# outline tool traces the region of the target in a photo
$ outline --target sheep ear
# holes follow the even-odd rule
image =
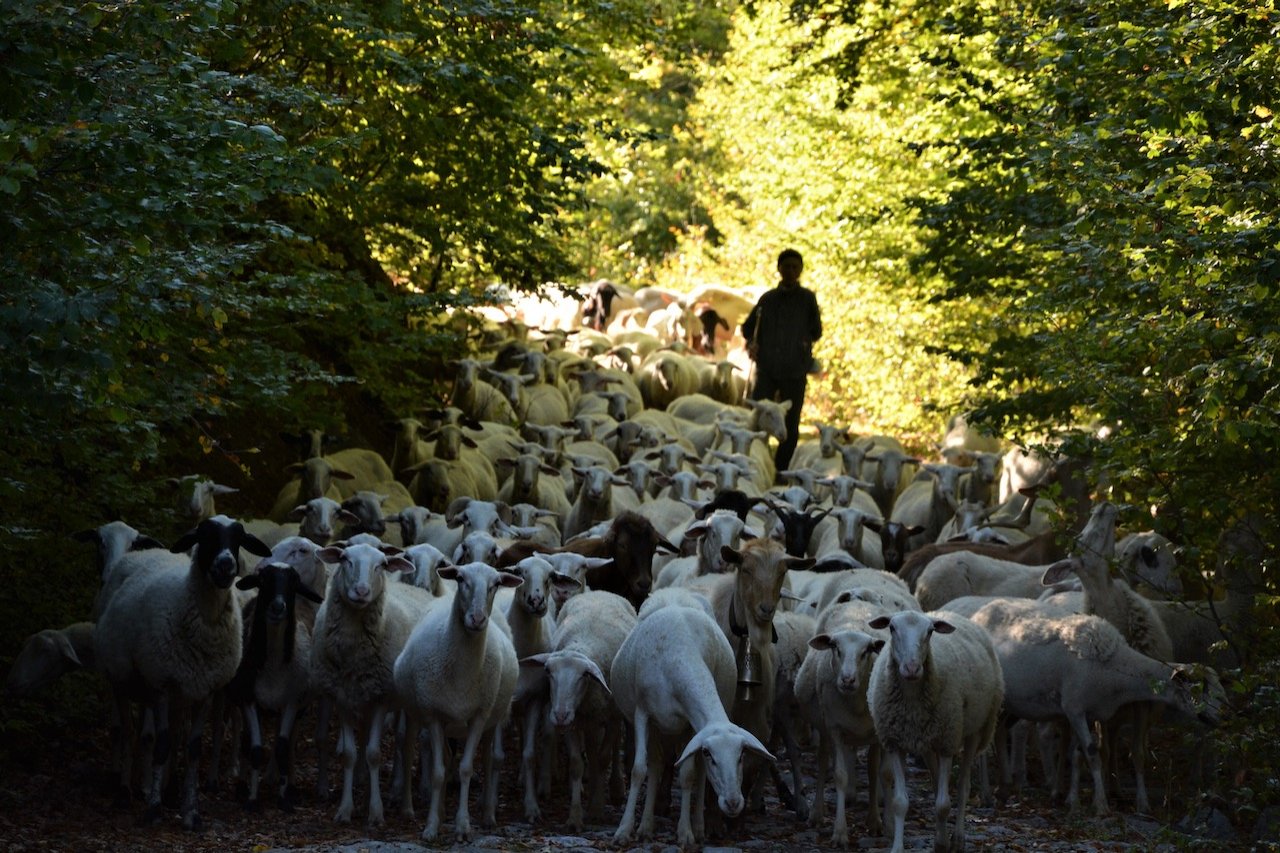
[[[338,469],[332,469],[330,473],[333,478],[345,480],[352,480],[357,479],[355,475],[346,471]]]
[[[131,551],[137,551],[151,549],[164,549],[166,546],[158,540],[148,535],[140,535],[135,539],[130,548]]]
[[[611,692],[604,675],[602,671],[594,661],[587,660],[583,662],[586,664],[585,673],[597,682],[607,696],[612,696]]]
[[[331,545],[317,551],[317,555],[324,563],[335,564],[340,562],[345,549],[335,545]]]
[[[827,650],[835,648],[835,644],[829,634],[821,633],[812,637],[809,641],[809,646],[816,650]]]
[[[1072,559],[1065,559],[1056,562],[1047,567],[1042,577],[1041,584],[1048,587],[1065,579],[1067,575],[1074,573],[1076,569],[1076,562]]]
[[[881,639],[877,639],[872,642],[869,647],[869,650],[874,653],[879,653],[883,648],[885,644],[885,641]]]
[[[385,571],[392,572],[406,572],[411,573],[417,570],[411,561],[398,554],[389,557],[383,567]]]
[[[918,525],[912,525],[911,527],[907,528],[906,532],[911,536],[913,536],[925,532],[926,527]]]
[[[560,572],[554,572],[551,577],[553,586],[557,589],[565,592],[574,593],[584,588],[584,583],[576,578]]]
[[[933,629],[936,633],[945,634],[953,633],[956,629],[952,624],[943,620],[939,619],[933,621]]]
[[[257,537],[251,533],[246,532],[241,529],[240,546],[251,553],[261,557],[267,557],[271,555],[271,549]]]
[[[446,565],[442,564],[437,570],[437,575],[442,578],[448,580],[457,580],[459,575],[458,567],[451,565]]]
[[[193,529],[182,535],[170,548],[171,553],[182,553],[187,551],[195,545],[197,540],[197,531]]]
[[[524,582],[524,579],[507,571],[499,571],[499,585],[505,587],[512,588],[521,586]]]
[[[300,521],[305,515],[307,507],[303,504],[294,508],[287,514],[286,519],[289,521]]]
[[[741,552],[727,545],[722,545],[720,555],[726,562],[740,565],[743,561],[743,557]]]
[[[673,766],[679,768],[684,761],[697,754],[700,750],[705,737],[703,732],[698,732],[690,740],[682,753]]]
[[[868,627],[879,630],[889,627],[890,622],[890,617],[886,615],[882,615],[868,622]]]
[[[766,760],[773,763],[776,759],[768,750],[761,741],[749,732],[743,730],[744,737],[743,750],[753,753]]]
[[[518,661],[520,666],[533,668],[534,667],[543,668],[550,657],[550,653],[541,653],[522,658]]]
[[[247,590],[260,587],[260,577],[255,573],[241,578],[235,582],[236,587],[241,590]]]

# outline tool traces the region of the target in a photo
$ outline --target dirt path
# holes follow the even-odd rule
[[[419,840],[426,811],[419,802],[417,819],[407,820],[389,811],[387,827],[372,832],[359,823],[346,828],[332,822],[333,805],[303,794],[299,807],[287,816],[270,806],[260,814],[249,814],[236,802],[231,782],[201,800],[206,829],[197,834],[182,832],[176,813],[170,813],[160,826],[142,827],[136,824],[137,808],[125,811],[114,808],[105,782],[108,746],[103,732],[70,731],[0,768],[0,846],[9,851],[136,851],[161,849],[179,851],[365,851],[387,853],[425,849]],[[992,808],[969,808],[969,850],[1004,851],[1098,851],[1187,849],[1189,839],[1152,821],[1119,815],[1106,819],[1068,818],[1063,810],[1034,795],[1023,801]],[[430,848],[481,851],[675,850],[673,819],[660,817],[653,843],[615,847],[611,837],[621,810],[611,805],[606,822],[572,834],[566,828],[567,794],[545,805],[545,820],[537,827],[521,822],[510,755],[499,813],[500,829],[480,833],[469,845],[454,845],[452,841]],[[829,850],[830,822],[818,830],[797,823],[771,793],[766,798],[766,814],[748,815],[733,836],[711,841],[708,850],[777,851]],[[931,793],[926,775],[917,770],[912,773],[907,849],[932,849]],[[854,850],[886,850],[891,839],[859,837],[866,807],[864,790],[850,814]],[[303,791],[309,791],[313,781],[309,742],[300,750]],[[357,793],[357,822],[363,819],[362,797]],[[450,829],[453,805],[449,804],[445,829]],[[1213,849],[1250,849],[1246,845]]]

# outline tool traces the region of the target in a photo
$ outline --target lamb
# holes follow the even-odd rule
[[[1102,815],[1108,811],[1103,774],[1091,723],[1110,719],[1120,707],[1137,702],[1160,702],[1210,724],[1216,722],[1216,710],[1198,706],[1192,696],[1187,673],[1178,666],[1159,662],[1131,648],[1112,625],[1095,615],[1048,615],[1032,601],[994,601],[977,610],[972,620],[985,628],[993,639],[1005,678],[1006,715],[1011,719],[1042,721],[1065,717],[1080,747],[1084,750],[1093,777],[1095,813]],[[1074,808],[1078,803],[1078,791],[1073,783],[1069,803]]]
[[[520,586],[521,578],[479,562],[441,568],[441,577],[458,584],[451,600],[430,609],[412,633],[394,664],[394,685],[406,708],[408,743],[416,742],[417,729],[425,725],[429,731],[432,758],[430,811],[421,838],[433,842],[439,837],[445,778],[446,735],[458,730],[466,735],[458,770],[460,789],[454,830],[459,841],[470,841],[472,834],[468,799],[476,752],[508,716],[508,708],[516,687],[519,668],[512,641],[490,616],[496,590]],[[492,749],[484,750],[485,789],[482,820],[487,826],[496,822],[497,778],[492,766]],[[405,778],[411,777],[411,766],[405,765]]]
[[[855,794],[853,767],[856,750],[862,746],[871,747],[868,765],[870,786],[868,828],[872,835],[880,835],[879,796],[879,748],[867,698],[868,685],[875,658],[885,643],[882,632],[871,630],[867,624],[880,607],[847,594],[841,602],[824,611],[809,641],[810,650],[797,675],[795,692],[801,706],[817,713],[822,728],[814,802],[810,815],[814,824],[821,820],[825,811],[824,787],[827,762],[833,758],[836,796],[831,842],[842,847],[849,846],[845,802]]]
[[[140,686],[156,726],[151,783],[145,817],[148,822],[159,820],[161,787],[168,758],[172,705],[193,705],[187,750],[188,762],[181,812],[184,829],[193,830],[200,825],[197,795],[198,755],[212,695],[230,682],[238,666],[242,647],[242,619],[230,589],[239,569],[238,552],[242,548],[264,557],[271,551],[234,520],[218,514],[180,537],[169,553],[158,551],[146,552],[154,567],[132,573],[105,605],[94,631],[94,651],[101,670],[113,688],[122,720],[129,720],[129,690]],[[181,568],[184,558],[176,555],[190,548],[192,552],[186,571]]]
[[[612,593],[589,590],[566,602],[558,614],[559,621],[550,651],[521,659],[522,666],[533,666],[545,671],[549,687],[548,719],[566,736],[569,758],[571,801],[568,824],[572,830],[581,831],[584,824],[582,794],[585,754],[587,783],[591,792],[587,814],[596,819],[603,817],[604,772],[617,746],[622,727],[609,690],[613,659],[638,620],[635,611],[625,599]]]
[[[259,593],[246,609],[245,615],[250,621],[244,641],[244,655],[227,691],[228,698],[241,709],[248,738],[251,766],[247,805],[250,810],[257,810],[260,778],[265,762],[258,707],[280,714],[274,755],[279,773],[278,798],[283,811],[292,811],[294,792],[290,783],[292,731],[298,714],[308,697],[311,684],[310,667],[311,633],[306,623],[298,618],[295,602],[299,596],[318,605],[322,597],[302,581],[296,568],[285,563],[265,562],[252,574],[237,581],[236,585],[240,590],[258,589]]]
[[[413,564],[415,570],[411,573],[401,573],[400,580],[425,590],[435,597],[442,597],[445,593],[444,584],[438,573],[440,566],[449,564],[448,557],[431,543],[420,543],[404,549],[403,556]]]
[[[325,562],[336,565],[315,621],[311,665],[317,695],[332,700],[340,718],[339,751],[343,761],[343,790],[335,821],[349,823],[354,809],[353,787],[358,734],[364,734],[364,753],[369,776],[369,824],[376,827],[385,821],[379,779],[382,760],[381,745],[385,714],[396,702],[391,670],[415,623],[433,600],[427,592],[406,584],[387,584],[386,574],[413,571],[414,567],[395,546],[354,543],[323,548],[319,555]],[[405,810],[412,810],[406,796]]]
[[[890,629],[888,647],[878,656],[871,674],[867,697],[875,727],[894,780],[894,789],[887,811],[894,821],[893,853],[904,851],[904,823],[908,805],[904,753],[910,752],[930,760],[936,770],[935,850],[963,850],[965,837],[964,815],[968,799],[972,763],[991,743],[1000,712],[1004,689],[1000,660],[987,631],[964,617],[944,611],[929,613],[903,611],[890,616],[880,616],[868,623],[870,629]],[[960,764],[954,832],[948,832],[947,820],[953,804],[948,790],[951,765],[958,756]]]
[[[523,559],[507,571],[522,580],[506,611],[506,620],[510,628],[513,647],[517,658],[522,659],[547,652],[551,647],[555,623],[549,614],[553,587],[573,592],[580,590],[581,584],[571,576],[558,573],[550,562],[537,554]],[[524,807],[526,820],[534,823],[540,818],[535,779],[535,747],[542,728],[546,684],[542,673],[524,669],[520,674],[512,701],[513,709],[521,714],[523,725],[523,745],[521,759],[521,777],[524,788]]]
[[[95,670],[95,662],[93,635],[94,622],[77,622],[60,629],[46,629],[28,636],[14,661],[6,678],[4,692],[7,697],[26,698],[41,692],[63,675],[79,669]]]
[[[618,844],[630,843],[634,836],[645,840],[653,835],[655,798],[662,766],[659,746],[649,741],[661,735],[683,738],[687,731],[693,733],[674,765],[680,770],[681,807],[676,840],[682,848],[695,844],[703,829],[704,776],[710,780],[722,812],[732,817],[742,812],[745,802],[742,793],[741,761],[744,750],[772,762],[772,756],[756,736],[731,722],[725,709],[732,703],[736,687],[735,657],[723,632],[706,611],[672,603],[642,617],[623,643],[613,661],[610,683],[616,705],[634,729],[635,751],[627,802],[613,841]],[[638,831],[636,825],[636,809],[640,788],[650,778]]]

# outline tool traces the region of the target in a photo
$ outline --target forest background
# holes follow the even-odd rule
[[[476,333],[454,311],[483,303],[495,284],[532,291],[607,277],[628,286],[769,285],[778,249],[800,248],[824,311],[826,376],[811,386],[807,416],[897,436],[929,454],[948,415],[962,410],[1001,436],[1029,443],[1057,434],[1128,509],[1126,524],[1157,528],[1179,544],[1190,598],[1220,587],[1218,535],[1243,518],[1258,527],[1264,550],[1245,569],[1256,583],[1263,626],[1275,623],[1280,415],[1280,158],[1276,150],[1280,20],[1271,1],[902,0],[878,2],[386,2],[136,0],[124,3],[0,0],[0,440],[6,464],[0,479],[0,662],[8,662],[27,633],[81,619],[95,592],[91,555],[67,536],[115,517],[171,540],[167,477],[199,472],[242,490],[227,509],[262,514],[294,457],[278,433],[320,426],[352,445],[389,447],[382,423],[448,399],[448,360],[470,350]],[[1280,800],[1275,632],[1263,630],[1244,647],[1248,660],[1231,682],[1246,713],[1218,736],[1256,768],[1218,790],[1241,822]],[[87,694],[50,705],[0,706],[0,749],[11,756],[34,730],[92,717]]]

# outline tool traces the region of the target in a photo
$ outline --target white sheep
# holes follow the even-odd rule
[[[973,595],[1036,598],[1043,592],[1042,579],[1047,566],[1022,564],[968,551],[956,551],[938,555],[927,564],[917,580],[915,594],[922,607],[927,610],[940,608],[956,598]]]
[[[189,705],[193,708],[186,750],[188,761],[181,812],[184,828],[195,829],[200,825],[197,796],[199,747],[213,694],[225,686],[234,675],[242,652],[242,616],[230,589],[239,569],[238,552],[241,547],[265,557],[271,551],[232,519],[219,515],[204,521],[173,544],[173,554],[160,551],[143,552],[154,564],[152,569],[134,571],[107,602],[94,630],[94,650],[101,670],[115,692],[121,720],[129,720],[129,692],[142,685],[157,729],[152,761],[152,780],[145,819],[152,822],[159,818],[161,789],[170,746],[171,714],[174,705]],[[192,548],[189,560],[177,553]]]
[[[884,761],[893,773],[894,789],[886,811],[894,826],[893,853],[904,851],[904,826],[908,803],[906,781],[905,752],[925,757],[934,766],[937,791],[935,806],[935,850],[959,850],[964,848],[965,831],[964,820],[973,761],[990,745],[1001,709],[1003,681],[999,659],[987,631],[964,617],[944,611],[929,613],[903,611],[891,616],[880,616],[868,623],[875,630],[889,628],[890,638],[872,668],[868,699],[877,735],[884,749]],[[946,824],[953,804],[948,789],[952,762],[958,758],[960,763],[954,832]]]
[[[1084,751],[1093,776],[1095,813],[1102,815],[1108,811],[1103,774],[1092,722],[1109,720],[1120,707],[1137,702],[1157,702],[1169,705],[1189,716],[1213,723],[1217,710],[1200,706],[1193,698],[1186,672],[1177,666],[1155,660],[1131,648],[1113,626],[1099,617],[1076,614],[1047,614],[1035,601],[999,600],[985,605],[974,614],[973,621],[990,632],[1004,672],[1006,713],[1009,718],[1039,721],[1066,718],[1080,748]],[[1078,803],[1078,791],[1074,778],[1068,802],[1074,808]],[[1221,689],[1209,680],[1210,694]],[[1221,695],[1208,697],[1220,702]]]
[[[404,583],[387,584],[386,573],[412,572],[415,568],[394,545],[377,546],[360,541],[323,548],[319,555],[325,562],[336,565],[315,622],[311,663],[316,693],[333,701],[340,720],[338,751],[343,761],[343,790],[335,821],[349,823],[354,809],[353,787],[358,735],[363,735],[364,753],[369,779],[369,824],[376,827],[384,822],[380,782],[382,733],[386,714],[396,703],[391,670],[414,625],[433,600],[425,591]],[[407,796],[403,807],[411,813]]]
[[[445,780],[446,737],[455,731],[465,736],[458,772],[460,786],[454,833],[461,842],[472,838],[468,799],[475,759],[482,740],[506,720],[518,677],[519,666],[511,640],[491,616],[495,592],[501,587],[519,587],[521,578],[479,562],[459,566],[441,568],[441,577],[458,585],[451,598],[430,609],[415,629],[394,664],[394,683],[406,709],[410,743],[415,741],[418,728],[426,725],[430,737],[432,761],[430,810],[421,838],[431,842],[439,837]],[[485,790],[482,819],[486,825],[492,825],[496,818],[497,777],[492,768],[493,749],[484,750]],[[411,776],[411,767],[406,765],[405,777]]]
[[[569,759],[571,801],[569,815],[569,828],[580,832],[584,824],[583,794],[584,756],[587,782],[590,792],[588,815],[596,819],[603,816],[605,775],[621,734],[621,722],[609,691],[610,675],[614,658],[637,621],[635,610],[627,600],[615,594],[602,591],[587,591],[571,599],[561,608],[553,643],[548,652],[521,659],[521,664],[544,670],[549,684],[548,720],[566,736]]]
[[[552,635],[556,625],[550,609],[553,598],[553,587],[572,594],[581,590],[582,584],[573,577],[556,572],[552,564],[541,555],[533,555],[523,559],[506,571],[522,580],[505,612],[516,657],[522,659],[547,652],[552,647]],[[540,818],[535,780],[536,760],[535,750],[541,733],[546,703],[546,679],[541,671],[527,669],[521,671],[512,701],[513,709],[523,723],[523,740],[521,758],[521,777],[524,788],[524,807],[526,820],[534,823]]]
[[[704,777],[710,781],[722,812],[732,817],[743,810],[741,766],[744,749],[772,762],[772,756],[755,735],[730,722],[726,709],[732,704],[736,687],[736,671],[732,649],[716,622],[705,610],[670,602],[642,617],[619,649],[612,666],[610,684],[616,705],[634,729],[634,758],[626,806],[613,840],[619,844],[629,843],[633,837],[646,838],[653,836],[657,783],[661,773],[661,750],[650,741],[662,735],[681,738],[692,734],[675,763],[680,772],[681,808],[676,840],[683,848],[695,844],[703,829]],[[638,831],[636,827],[636,804],[646,779],[650,779]]]
[[[117,571],[118,564],[128,553],[165,548],[159,541],[140,532],[122,521],[113,521],[92,529],[82,530],[72,535],[77,542],[93,542],[97,548],[96,561],[100,584],[91,612],[89,621],[94,622],[101,614],[107,602],[135,568],[152,564],[153,558],[149,556],[122,570]]]

